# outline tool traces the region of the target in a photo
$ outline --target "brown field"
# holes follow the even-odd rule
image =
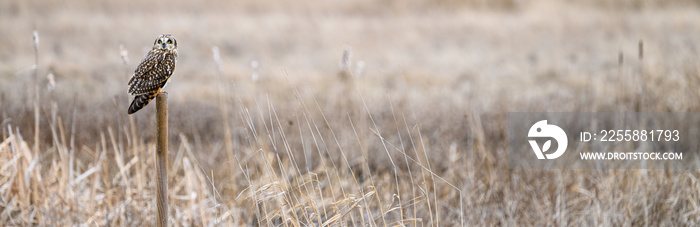
[[[352,1],[152,1],[9,1],[0,1],[0,224],[11,226],[150,226],[155,225],[155,102],[129,117],[126,82],[159,33],[171,33],[179,42],[179,61],[169,86],[169,213],[171,225],[198,226],[272,225],[277,226],[333,225],[424,226],[496,225],[519,226],[589,225],[594,226],[671,226],[700,224],[700,173],[696,170],[508,170],[506,120],[508,111],[590,112],[603,111],[700,112],[699,68],[700,12],[697,1],[480,1],[476,0]],[[340,63],[345,49],[351,55],[345,71]],[[38,32],[38,53],[34,52],[33,30]],[[220,59],[214,57],[213,48],[220,52]]]

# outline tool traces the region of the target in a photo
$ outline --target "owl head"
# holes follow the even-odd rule
[[[177,42],[174,37],[173,37],[169,34],[162,34],[155,40],[153,49],[165,50],[170,51],[177,49]]]

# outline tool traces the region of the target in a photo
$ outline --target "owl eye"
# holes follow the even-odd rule
[[[169,40],[168,39],[167,44],[172,44],[172,42],[173,41]]]
[[[158,44],[162,44],[162,40],[158,40]]]

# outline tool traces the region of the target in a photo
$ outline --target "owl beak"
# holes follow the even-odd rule
[[[166,43],[165,42],[161,44],[162,48],[162,49],[166,49]]]

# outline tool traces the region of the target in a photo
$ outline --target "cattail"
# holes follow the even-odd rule
[[[257,82],[259,79],[259,62],[256,60],[252,60],[250,64],[252,71],[252,80],[253,82]]]
[[[365,71],[365,62],[363,61],[358,61],[356,64],[354,73],[355,77],[362,77]]]
[[[223,71],[223,68],[221,59],[220,54],[219,48],[217,46],[213,46],[212,48],[213,60],[214,60],[216,65],[217,65],[217,69],[220,75]]]
[[[618,57],[618,66],[622,66],[624,63],[624,57],[622,51],[620,51]]]
[[[344,49],[339,65],[340,70],[339,73],[341,79],[346,79],[350,78],[351,74],[350,70],[351,64],[352,50],[350,46],[346,46]]]
[[[48,79],[47,85],[47,89],[48,91],[52,91],[54,90],[56,86],[55,77],[53,73],[51,72],[50,71],[47,75],[47,81]]]
[[[120,44],[120,54],[122,62],[124,65],[128,65],[129,60],[128,57],[128,51],[124,46],[123,44]]]
[[[457,163],[457,162],[459,158],[459,154],[457,151],[457,144],[456,142],[452,142],[449,148],[448,159],[450,162],[451,163]]]
[[[644,56],[643,40],[640,40],[638,45],[639,59],[642,60]]]
[[[39,45],[39,38],[38,31],[34,30],[33,33],[34,48],[37,49],[38,49]]]
[[[341,60],[339,64],[340,70],[343,71],[349,71],[349,70],[351,64],[352,50],[350,46],[346,46],[343,52]]]

